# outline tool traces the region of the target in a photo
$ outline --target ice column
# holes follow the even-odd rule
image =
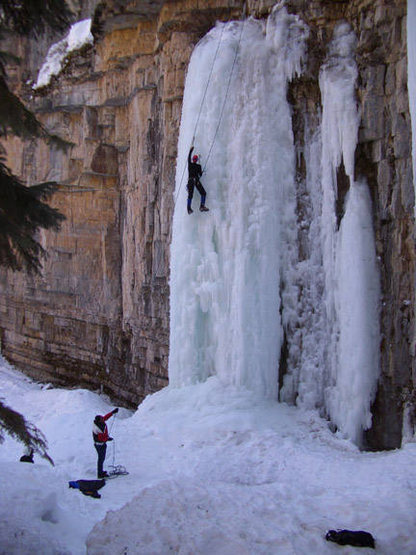
[[[273,12],[266,24],[252,19],[218,25],[200,41],[193,53],[187,75],[179,140],[171,255],[171,310],[169,378],[172,386],[202,381],[215,374],[224,382],[247,387],[262,396],[277,398],[278,369],[282,338],[279,283],[286,262],[291,236],[286,230],[296,228],[294,193],[294,150],[290,111],[286,98],[287,81],[299,69],[305,47],[306,29],[298,18],[281,9]],[[208,193],[207,202],[211,212],[199,214],[199,193],[195,191],[193,202],[194,215],[189,216],[186,211],[187,156],[197,121],[195,145],[203,164],[212,149],[202,181]],[[217,57],[213,66],[218,41],[221,41]]]
[[[325,299],[328,322],[332,329],[331,345],[332,349],[330,383],[326,391],[326,403],[331,419],[344,434],[359,445],[363,431],[371,426],[371,403],[374,399],[379,371],[379,279],[375,253],[370,196],[365,181],[354,181],[354,156],[357,140],[359,117],[354,94],[357,72],[354,59],[355,37],[347,24],[341,24],[335,29],[328,60],[321,70],[320,81],[323,107],[322,130],[322,177],[323,197],[322,220],[323,258],[326,283]],[[350,185],[344,206],[344,214],[337,231],[335,204],[337,193],[337,169],[343,161]]]

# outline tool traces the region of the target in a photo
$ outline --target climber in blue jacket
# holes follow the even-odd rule
[[[198,162],[198,156],[194,155],[191,160],[191,158],[194,148],[193,145],[190,149],[188,156],[188,179],[187,188],[188,192],[187,207],[188,214],[194,213],[191,207],[194,189],[196,186],[201,196],[200,212],[206,212],[210,210],[205,206],[206,192],[200,181],[200,177],[202,176],[202,170],[201,166]]]

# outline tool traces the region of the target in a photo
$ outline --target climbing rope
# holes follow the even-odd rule
[[[205,163],[202,171],[205,172],[212,150],[216,140],[223,116],[226,104],[229,94],[230,87],[235,65],[240,47],[245,24],[245,20],[243,18],[238,42],[228,80],[226,91],[217,125]],[[194,141],[196,132],[198,126],[203,105],[205,101],[206,95],[211,78],[213,70],[220,46],[225,25],[225,23],[222,27],[220,36],[214,57],[209,76],[201,103],[193,134],[192,145]],[[174,208],[176,204],[182,184],[186,167],[186,163],[185,163],[177,194],[174,203]]]
[[[201,102],[197,120],[194,129],[192,143],[194,142],[196,132],[199,122],[200,117],[205,100],[209,84],[210,83],[213,70],[217,57],[220,45],[222,41],[223,31],[224,33],[225,24],[223,24],[222,27],[220,36],[217,45],[215,53],[211,67],[209,75],[205,89],[203,97]]]
[[[107,465],[112,469],[109,472],[109,477],[114,477],[120,475],[127,475],[128,473],[126,469],[123,465],[117,464],[116,466],[115,461],[115,440],[114,437],[112,443],[113,447],[113,451],[112,464]],[[109,432],[110,437],[112,437],[112,431],[115,424],[116,416],[115,414],[111,424]]]
[[[192,144],[194,143],[195,137],[203,107],[206,97],[215,64],[218,54],[225,26],[225,24],[222,26],[220,35],[217,44],[214,56],[211,65],[203,96],[201,101],[199,110],[196,122],[194,128],[192,140]],[[187,166],[187,160],[184,165],[182,173],[178,190],[174,199],[174,204],[173,208],[175,209],[177,201],[178,200],[184,177]],[[152,276],[152,284],[157,275],[160,267],[162,263],[163,258],[159,253],[159,258],[158,263],[154,272]]]
[[[202,172],[204,173],[211,155],[213,147],[215,143],[223,116],[230,89],[231,82],[241,42],[244,29],[245,19],[243,19],[240,32],[239,38],[235,52],[234,57],[227,84],[226,91],[217,125],[208,153]],[[214,67],[222,40],[225,24],[222,26],[220,35],[211,66],[208,78],[200,105],[198,116],[195,125],[192,140],[192,144],[194,143],[195,137],[203,107],[212,75]],[[174,199],[174,210],[178,200],[187,166],[187,162],[185,162],[182,173],[178,190]],[[158,272],[162,262],[163,257],[159,256],[158,264],[152,278],[152,282],[153,282]]]
[[[216,49],[211,66],[208,78],[200,105],[198,116],[194,128],[193,135],[191,143],[194,144],[195,137],[203,107],[212,75],[214,66],[217,58],[225,26],[226,25],[222,25],[220,36],[218,40]],[[187,165],[187,161],[184,166],[179,186],[176,197],[174,200],[174,208],[175,206],[181,189],[184,176]]]
[[[117,414],[116,412],[113,416],[112,422],[111,423],[109,432],[109,436],[112,437],[112,431],[115,424],[116,418],[116,414]],[[113,452],[113,465],[111,466],[114,466],[115,462],[115,442],[114,437],[112,442]]]
[[[223,115],[229,92],[232,77],[237,58],[238,53],[240,49],[241,40],[244,28],[245,20],[243,20],[241,27],[239,38],[232,65],[227,85],[226,92],[221,110],[220,115],[214,136],[206,160],[203,170],[204,172],[209,160],[219,130]]]

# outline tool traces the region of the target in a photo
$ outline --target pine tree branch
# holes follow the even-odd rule
[[[8,133],[23,138],[39,138],[44,140],[49,144],[54,144],[58,149],[66,150],[74,144],[48,132],[46,128],[40,123],[31,111],[26,108],[19,98],[10,91],[5,78],[2,74],[0,61],[0,136],[7,137]]]
[[[4,76],[5,78],[6,74],[5,67],[8,64],[20,65],[21,61],[21,58],[9,52],[4,51],[0,51],[0,74]],[[2,38],[0,35],[0,39]]]
[[[24,138],[29,138],[34,137],[41,138],[45,133],[42,124],[36,118],[23,104],[16,95],[10,92],[4,77],[0,76],[0,135],[5,137],[9,134],[15,135]]]
[[[54,462],[47,452],[47,440],[39,429],[31,423],[26,420],[23,415],[15,411],[0,401],[0,443],[4,442],[4,434],[6,433],[24,444],[27,448],[32,449],[54,466]]]
[[[58,32],[64,32],[68,26],[69,21],[73,18],[73,14],[64,0],[0,0],[0,26],[19,34],[24,35],[34,34],[38,36],[44,32],[47,26]]]
[[[41,228],[59,231],[61,225],[65,218],[59,211],[51,207],[45,202],[56,190],[58,186],[55,182],[42,183],[31,187],[26,187],[5,165],[0,156],[0,264],[14,270],[20,270],[24,268],[30,273],[36,273],[40,271],[41,265],[40,258],[45,258],[46,252],[34,236]]]
[[[40,258],[47,256],[45,251],[34,235],[41,229],[59,230],[64,216],[44,202],[57,188],[57,183],[45,183],[27,187],[5,166],[4,149],[0,143],[0,264],[15,270],[25,269],[30,273],[38,273],[41,267]],[[59,32],[66,30],[73,15],[64,0],[0,0],[0,37],[10,32],[25,35],[40,35],[47,27]],[[7,64],[11,56],[0,51],[0,138],[12,135],[25,139],[41,139],[62,149],[69,148],[72,144],[49,132],[35,116],[9,88],[7,81]]]

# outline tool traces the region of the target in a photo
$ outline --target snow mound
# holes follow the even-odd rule
[[[201,483],[167,481],[146,489],[118,512],[109,512],[104,520],[95,526],[87,540],[88,553],[92,555],[116,553],[164,553],[234,555],[248,555],[252,553],[299,553],[326,552],[321,530],[316,522],[309,529],[315,533],[307,537],[288,533],[288,527],[299,526],[299,519],[293,519],[292,510],[287,506],[285,497],[274,496],[266,489],[260,492],[237,486],[207,485]],[[115,532],[127,529],[132,530],[128,536]]]
[[[0,468],[1,476],[7,476],[7,480],[2,480],[1,497],[9,502],[0,504],[0,553],[27,555],[34,553],[41,553],[47,555],[62,555],[72,553],[66,546],[71,545],[71,536],[76,534],[79,527],[78,519],[62,502],[66,495],[65,485],[60,476],[53,472],[49,467],[29,464],[16,464],[12,466],[1,461]]]

